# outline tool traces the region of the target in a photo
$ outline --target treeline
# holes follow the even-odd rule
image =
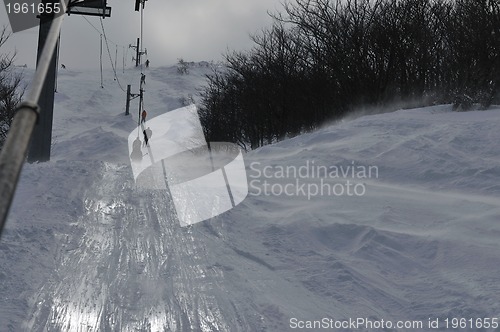
[[[484,108],[498,100],[498,89],[500,85],[500,2],[496,0],[298,0],[285,5],[284,14],[274,14],[274,24],[252,38],[255,44],[251,51],[226,53],[225,69],[208,76],[208,84],[202,94],[200,116],[208,141],[232,141],[251,149],[314,129],[326,120],[336,119],[360,107],[381,107],[409,102],[418,107],[434,103],[453,103],[464,106],[479,102]]]
[[[1,150],[14,116],[17,105],[20,103],[23,95],[24,89],[22,85],[22,75],[19,73],[14,71],[14,66],[13,62],[16,54],[0,53],[0,150]],[[0,50],[8,39],[10,35],[4,26],[0,31]]]

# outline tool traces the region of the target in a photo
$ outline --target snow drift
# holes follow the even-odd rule
[[[0,248],[0,303],[0,331],[287,331],[319,322],[361,318],[392,323],[386,330],[407,330],[396,323],[420,322],[426,331],[430,320],[439,320],[441,330],[454,318],[467,319],[464,331],[477,331],[476,319],[500,318],[500,282],[497,269],[500,264],[500,146],[500,109],[462,113],[452,112],[448,105],[366,116],[328,126],[323,129],[245,154],[250,194],[240,205],[219,216],[188,228],[180,228],[168,192],[136,188],[128,161],[127,136],[137,124],[137,115],[124,116],[124,94],[109,73],[103,89],[99,86],[97,73],[61,72],[56,99],[53,156],[51,162],[25,165]],[[150,117],[181,107],[189,94],[193,95],[209,69],[203,66],[191,68],[188,75],[181,75],[173,68],[149,68],[145,101]],[[321,168],[315,176],[289,176],[301,167],[312,171],[312,164]],[[123,82],[139,82],[139,73],[133,69],[118,77]],[[356,172],[335,176],[324,172],[356,167]],[[365,190],[348,195],[346,189],[349,183]],[[291,171],[281,177],[276,172],[282,167]],[[359,173],[363,168],[377,170],[370,175]]]

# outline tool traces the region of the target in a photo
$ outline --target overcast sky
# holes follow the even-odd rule
[[[187,61],[220,60],[223,53],[227,50],[241,50],[250,48],[252,44],[249,36],[270,25],[271,20],[266,12],[275,12],[282,9],[282,0],[147,0],[144,12],[144,47],[147,51],[152,66],[176,64],[178,57]],[[100,34],[101,26],[99,18],[87,16],[88,23],[81,15],[65,16],[61,34],[60,61],[68,68],[99,68],[100,46]],[[129,44],[135,44],[140,34],[140,13],[134,11],[135,0],[108,0],[108,6],[112,7],[112,16],[103,20],[113,61],[118,50],[117,62],[120,69],[123,65],[124,46],[127,53],[126,64],[131,66],[134,49],[127,49]],[[13,34],[8,43],[0,51],[17,50],[16,65],[26,64],[33,68],[35,64],[38,33],[38,27]],[[4,25],[9,24],[4,5],[0,9],[0,22]],[[110,67],[109,56],[104,45],[104,66]]]

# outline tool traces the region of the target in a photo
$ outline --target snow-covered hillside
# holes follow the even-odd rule
[[[124,116],[125,96],[110,72],[105,72],[104,88],[100,88],[100,72],[82,72],[60,71],[55,111],[52,160],[44,164],[25,164],[7,225],[0,241],[0,331],[256,331],[323,330],[429,331],[437,322],[440,329],[463,326],[459,331],[477,331],[480,322],[497,331],[500,308],[500,109],[456,113],[447,105],[360,117],[330,125],[320,130],[245,154],[250,193],[244,202],[226,213],[188,228],[180,228],[167,192],[136,189],[128,159],[127,136],[138,123],[137,99],[131,103],[131,116]],[[209,67],[195,64],[186,75],[180,75],[175,67],[147,69],[145,104],[151,118],[182,106],[191,94],[195,99]],[[132,84],[132,92],[138,89],[140,73],[133,68],[119,74],[120,85]]]

